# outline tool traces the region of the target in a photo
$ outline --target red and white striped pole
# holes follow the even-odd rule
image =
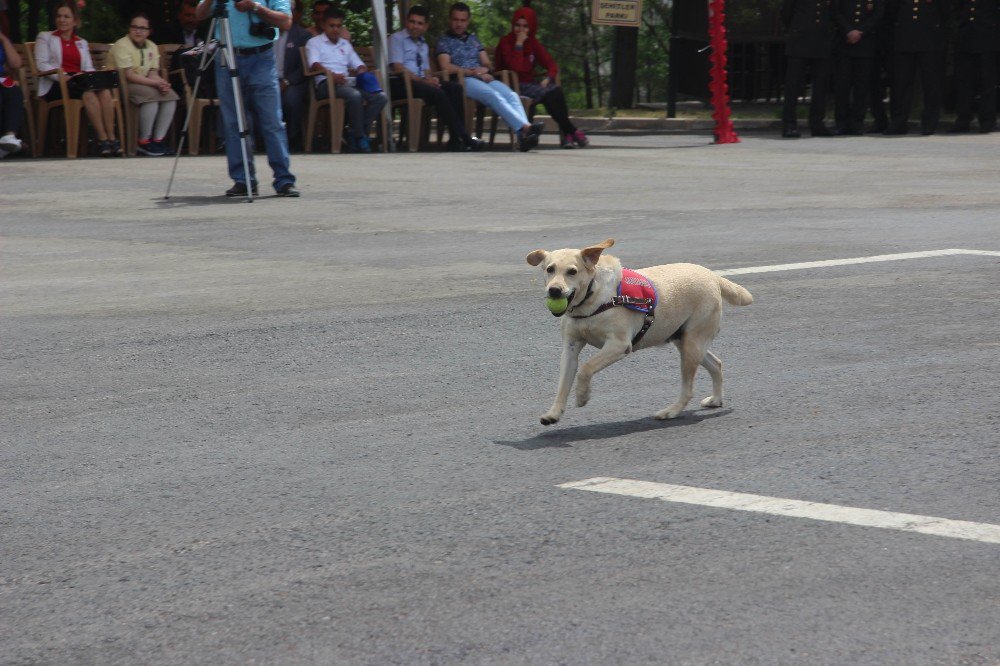
[[[729,93],[726,70],[728,45],[725,24],[725,0],[708,0],[708,19],[710,54],[709,86],[713,108],[712,118],[716,121],[715,133],[715,143],[720,144],[741,142],[732,125]]]

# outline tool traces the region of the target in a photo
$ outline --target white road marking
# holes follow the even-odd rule
[[[733,492],[610,477],[598,477],[580,481],[561,484],[556,487],[583,490],[712,507],[820,520],[847,524],[915,532],[939,536],[1000,544],[1000,525],[948,519],[926,516],[858,508]]]
[[[960,255],[993,256],[1000,256],[1000,251],[995,251],[960,249],[944,249],[927,251],[880,255],[852,258],[763,266],[738,268],[715,271],[717,275],[724,276],[818,268],[868,263]]]

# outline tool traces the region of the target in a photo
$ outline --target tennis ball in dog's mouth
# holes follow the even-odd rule
[[[565,312],[568,307],[568,299],[564,297],[560,298],[554,298],[550,297],[546,299],[546,305],[550,312],[555,315],[560,315]]]

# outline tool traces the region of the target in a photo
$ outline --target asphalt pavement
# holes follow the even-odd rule
[[[1000,325],[1000,135],[782,140],[761,134],[719,147],[704,133],[652,136],[597,135],[587,150],[559,150],[552,135],[533,153],[294,155],[300,200],[273,197],[265,156],[256,156],[264,196],[253,203],[227,198],[222,156],[181,157],[171,200],[164,200],[172,159],[4,160],[0,174],[0,664],[1000,664],[1000,543],[577,490],[559,484],[609,477],[1000,525]],[[727,398],[721,409],[698,408],[711,383],[700,370],[690,410],[673,422],[650,418],[678,395],[678,354],[670,347],[632,355],[594,377],[592,401],[548,428],[538,423],[554,396],[560,349],[558,322],[545,309],[541,275],[524,261],[528,251],[594,244],[608,237],[626,267],[690,261],[724,272],[755,294],[753,306],[727,309],[713,350],[724,360]],[[797,267],[787,265],[863,257],[876,261]],[[946,249],[980,251],[891,258]]]

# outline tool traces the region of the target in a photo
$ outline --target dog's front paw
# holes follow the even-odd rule
[[[710,396],[703,399],[700,403],[700,405],[705,408],[717,408],[723,405],[722,397]]]
[[[673,405],[654,414],[654,418],[660,420],[668,420],[677,418],[683,412],[683,407],[680,407]]]
[[[589,401],[591,394],[591,387],[589,379],[578,379],[576,390],[576,404],[579,408],[585,406]]]
[[[547,426],[555,423],[559,421],[561,414],[549,411],[540,418],[540,423]]]

